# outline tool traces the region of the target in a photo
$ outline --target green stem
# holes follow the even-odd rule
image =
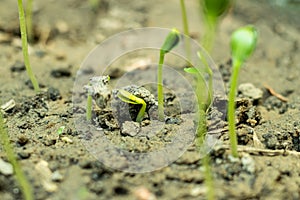
[[[182,15],[183,26],[184,30],[184,34],[188,36],[189,36],[189,32],[188,23],[186,11],[184,0],[180,0],[181,9]]]
[[[160,56],[158,70],[157,78],[158,86],[157,84],[158,104],[158,116],[160,121],[164,121],[164,107],[163,103],[164,99],[163,94],[163,80],[162,76],[163,72],[163,66],[165,54],[163,51],[160,51]]]
[[[92,117],[92,97],[89,93],[87,99],[86,113],[86,117],[87,121],[91,121]]]
[[[26,70],[34,88],[35,92],[39,92],[40,88],[39,89],[39,85],[32,71],[29,59],[28,50],[28,46],[26,28],[26,23],[25,19],[24,10],[22,2],[22,0],[18,0],[18,8],[19,14],[20,28],[22,44],[22,48],[24,60]]]
[[[142,103],[142,106],[136,118],[137,123],[138,122],[141,122],[143,119],[146,109],[146,103],[144,103],[146,102]]]
[[[214,184],[212,172],[210,164],[210,158],[208,154],[202,158],[202,162],[205,172],[204,174],[205,178],[205,184],[207,188],[207,195],[206,195],[208,200],[213,200],[215,199],[215,195]]]
[[[182,17],[183,27],[184,33],[186,37],[185,38],[185,45],[187,57],[188,60],[190,60],[191,51],[189,34],[190,34],[189,31],[188,22],[187,18],[186,9],[185,5],[184,0],[180,0],[181,9]]]
[[[232,156],[237,157],[238,157],[237,144],[237,136],[235,130],[235,97],[237,88],[238,78],[240,67],[241,66],[240,62],[233,62],[233,69],[231,79],[230,90],[229,94],[228,111],[228,117],[229,131],[231,150]]]
[[[213,16],[206,16],[205,29],[204,42],[203,40],[204,48],[205,48],[207,52],[211,52],[214,42],[215,38],[217,23],[217,18]]]
[[[4,123],[3,118],[1,111],[0,112],[0,137],[3,147],[3,148],[7,155],[7,157],[9,161],[12,165],[14,169],[16,177],[17,180],[21,188],[22,194],[23,192],[24,198],[26,200],[31,200],[35,199],[33,197],[32,189],[30,184],[26,178],[18,162],[11,146],[10,145],[8,134],[4,127]]]
[[[26,19],[27,24],[28,38],[29,42],[33,42],[33,33],[32,18],[32,14],[33,0],[27,0],[27,4],[26,9],[27,21]]]

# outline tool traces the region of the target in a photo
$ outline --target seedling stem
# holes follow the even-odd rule
[[[138,97],[137,97],[129,92],[125,90],[119,90],[118,97],[124,102],[131,104],[141,104],[142,106],[136,118],[137,123],[138,122],[141,122],[143,120],[146,109],[147,104],[146,104],[144,100]]]
[[[12,165],[13,166],[16,177],[17,180],[19,184],[25,200],[34,200],[31,186],[25,176],[17,160],[13,150],[10,144],[10,140],[9,139],[8,134],[4,126],[4,122],[3,117],[1,111],[0,112],[0,137],[3,148],[7,155],[7,157],[9,161]]]
[[[165,54],[166,54],[174,48],[179,42],[180,36],[178,30],[174,28],[167,36],[160,50],[160,55],[158,68],[157,75],[157,82],[158,104],[158,117],[160,121],[164,121],[164,107],[163,102],[164,104],[163,91],[163,76],[162,78],[163,71],[163,67]]]
[[[35,92],[39,92],[40,89],[37,81],[34,74],[33,74],[30,63],[28,52],[28,46],[26,28],[26,23],[24,11],[22,0],[18,0],[18,8],[19,14],[20,28],[22,44],[22,48],[24,60],[26,70],[34,88]]]

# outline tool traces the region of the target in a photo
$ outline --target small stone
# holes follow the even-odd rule
[[[70,77],[71,75],[71,73],[69,69],[63,68],[58,68],[60,69],[55,69],[51,71],[51,76],[55,78]]]
[[[20,146],[24,146],[26,144],[28,144],[26,143],[30,140],[23,134],[19,136],[17,141]]]
[[[14,108],[16,104],[14,100],[12,99],[10,100],[4,104],[0,106],[1,110],[3,110],[5,112],[9,111]]]
[[[49,99],[53,100],[51,101],[56,101],[57,99],[61,99],[61,96],[59,90],[55,88],[52,87],[48,88],[47,93],[48,100]]]
[[[137,200],[156,200],[156,198],[154,194],[150,192],[147,188],[143,187],[139,187],[141,188],[137,188],[133,193],[135,196]]]
[[[18,155],[21,159],[28,159],[30,157],[30,153],[29,152],[21,151],[23,152],[19,152]]]
[[[14,63],[10,68],[11,71],[14,72],[22,72],[26,70],[25,65],[24,63],[18,61]]]
[[[68,24],[64,21],[61,21],[61,20],[57,22],[55,26],[58,31],[59,31],[59,33],[63,34],[69,32],[69,28]]]
[[[258,100],[262,98],[263,94],[263,91],[260,89],[255,87],[253,84],[249,83],[246,83],[239,85],[238,89],[239,93],[241,93],[242,96],[250,98],[254,100]]]
[[[242,167],[243,169],[252,174],[255,172],[255,163],[252,157],[248,154],[243,154],[242,159],[241,157]]]
[[[61,140],[67,143],[68,143],[72,144],[73,142],[74,141],[66,136],[65,136],[61,138]]]
[[[140,124],[137,122],[130,121],[126,121],[122,124],[121,131],[122,135],[134,137],[135,136],[140,132]]]
[[[63,179],[64,178],[63,175],[61,175],[59,171],[55,171],[53,172],[51,177],[52,181],[59,182],[61,182]]]
[[[38,176],[39,176],[39,180],[43,187],[47,192],[55,192],[57,189],[57,185],[55,184],[51,181],[52,175],[52,173],[48,166],[48,162],[44,161],[45,160],[40,160],[35,166],[35,170]]]
[[[10,163],[6,162],[1,159],[0,160],[0,173],[4,175],[12,175],[13,173],[13,167]]]

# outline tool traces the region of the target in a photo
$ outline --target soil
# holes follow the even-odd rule
[[[135,28],[149,27],[182,28],[179,1],[102,0],[98,8],[92,10],[87,1],[72,0],[64,1],[34,1],[34,41],[29,48],[31,64],[42,89],[41,94],[35,94],[29,81],[23,62],[18,22],[17,1],[2,0],[0,10],[0,64],[0,106],[14,99],[15,104],[5,110],[4,115],[11,143],[24,172],[33,187],[35,199],[121,199],[206,199],[207,192],[200,154],[193,141],[195,107],[180,113],[178,107],[183,102],[188,105],[193,105],[193,94],[186,93],[186,87],[177,87],[183,101],[179,103],[178,96],[166,89],[166,112],[168,116],[164,128],[157,131],[157,127],[162,126],[160,121],[147,116],[141,125],[132,123],[126,124],[122,134],[120,125],[110,121],[101,125],[93,123],[87,126],[84,120],[85,108],[73,100],[74,91],[73,86],[80,66],[84,59],[95,46],[107,38],[119,32]],[[218,141],[210,153],[216,199],[300,199],[300,92],[299,87],[300,59],[299,55],[300,27],[298,20],[300,7],[299,1],[290,1],[285,5],[276,4],[272,1],[245,0],[236,2],[235,7],[223,18],[218,29],[214,49],[211,55],[222,76],[227,89],[230,75],[230,62],[229,39],[233,30],[249,23],[253,24],[259,29],[259,39],[255,53],[242,68],[239,83],[251,83],[262,92],[260,97],[252,98],[240,91],[237,100],[237,128],[240,158],[230,157],[228,132],[226,119],[222,117],[218,118],[218,127],[208,132],[218,137]],[[178,151],[168,153],[177,159],[171,160],[163,156],[152,158],[158,162],[148,166],[142,156],[126,159],[127,154],[117,157],[101,152],[97,146],[90,146],[90,141],[96,137],[92,130],[97,130],[115,145],[134,153],[153,151],[161,149],[174,141],[188,146],[177,146]],[[0,200],[23,199],[20,188],[14,176],[0,171]],[[196,1],[186,1],[191,32],[194,39],[199,40],[203,33],[203,25],[199,16]],[[127,70],[135,67],[130,59],[109,72],[114,83]],[[100,117],[107,119],[114,118],[109,111],[94,111],[93,119]],[[0,159],[7,163],[6,153],[1,148]],[[146,67],[139,69],[147,74],[156,74]],[[272,94],[268,88],[288,99],[281,99]],[[137,160],[141,162],[134,169],[129,164]],[[191,137],[177,137],[178,130],[185,135],[191,134]],[[84,74],[91,76],[94,72],[85,69]],[[147,89],[154,94],[153,85],[147,85]],[[213,127],[215,121],[208,119],[208,123]],[[219,115],[212,107],[211,115]],[[113,168],[106,162],[114,162]],[[177,85],[177,80],[169,77]],[[185,67],[178,64],[177,69]],[[142,130],[132,134],[135,129]],[[63,126],[62,133],[57,132]],[[144,169],[138,173],[134,173],[139,169]]]

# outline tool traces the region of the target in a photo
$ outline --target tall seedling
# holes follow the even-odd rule
[[[237,145],[237,136],[235,130],[235,98],[237,87],[238,79],[238,75],[241,67],[246,60],[253,52],[256,46],[257,38],[257,32],[254,26],[249,25],[238,29],[233,33],[231,37],[231,41],[230,46],[231,44],[232,62],[232,73],[231,77],[229,97],[228,110],[228,115],[229,131],[231,150],[233,156],[238,158]]]
[[[160,55],[158,68],[157,75],[157,84],[158,104],[158,116],[160,121],[164,121],[164,107],[163,102],[164,104],[163,91],[163,67],[165,55],[173,49],[179,42],[180,38],[180,34],[178,30],[174,28],[167,36],[160,50]]]
[[[220,19],[228,10],[232,4],[232,0],[200,0],[201,12],[203,15],[205,26],[205,33],[203,39],[204,48],[209,52],[211,51],[215,39],[216,29]]]
[[[22,48],[24,61],[26,69],[26,70],[34,88],[35,92],[39,92],[40,88],[35,76],[32,71],[32,69],[30,63],[28,51],[27,33],[26,30],[26,23],[24,11],[22,0],[18,0],[18,8],[19,14],[20,28],[22,44]]]

